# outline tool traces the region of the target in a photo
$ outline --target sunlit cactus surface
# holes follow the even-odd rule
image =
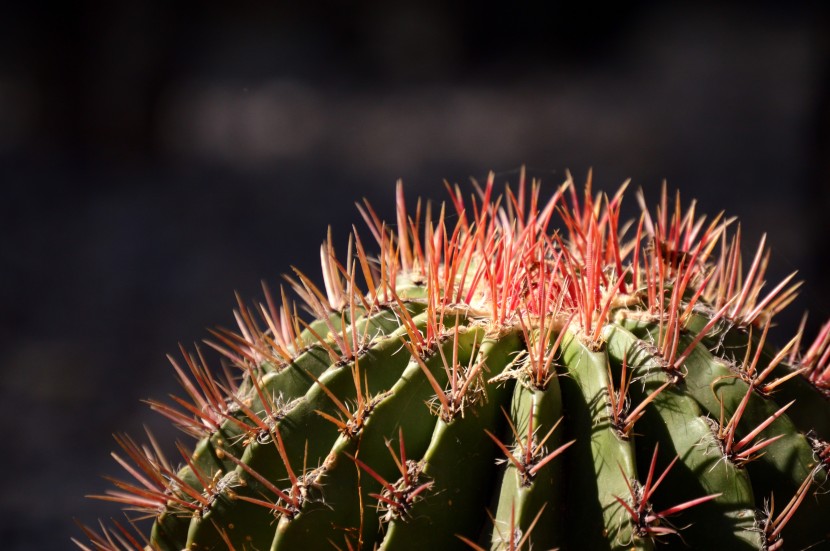
[[[151,406],[195,439],[168,460],[149,433],[141,441],[119,435],[117,460],[128,473],[100,498],[124,504],[128,518],[85,530],[84,549],[234,550],[481,549],[810,549],[827,548],[830,531],[830,323],[814,338],[802,338],[804,324],[780,349],[766,342],[774,317],[795,298],[799,283],[764,281],[769,257],[764,243],[746,253],[738,223],[721,215],[709,219],[664,191],[656,209],[649,210],[641,193],[634,195],[642,214],[630,222],[619,218],[626,185],[612,195],[594,194],[589,181],[581,190],[570,180],[547,192],[521,174],[517,186],[498,194],[492,178],[466,192],[451,186],[447,203],[407,205],[399,184],[395,224],[383,223],[366,201],[357,206],[369,230],[351,235],[345,255],[335,256],[331,235],[321,248],[322,279],[294,273],[283,287],[254,306],[239,302],[236,330],[216,329],[206,345],[171,359],[183,393]]]

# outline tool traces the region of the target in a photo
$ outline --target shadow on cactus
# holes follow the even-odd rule
[[[321,248],[323,286],[298,273],[288,280],[295,302],[283,291],[252,308],[239,303],[237,331],[217,330],[207,344],[222,355],[223,370],[210,369],[201,349],[172,361],[185,396],[150,404],[197,440],[174,461],[165,460],[151,435],[146,445],[121,435],[118,461],[132,477],[98,498],[117,502],[154,524],[146,536],[135,517],[97,530],[83,528],[90,542],[83,549],[327,549],[655,549],[798,549],[827,546],[830,514],[830,323],[810,345],[802,342],[803,328],[780,350],[766,343],[771,320],[797,296],[792,276],[772,286],[764,284],[768,257],[763,240],[753,256],[742,258],[740,229],[732,219],[704,217],[664,194],[653,214],[638,193],[642,215],[631,224],[619,221],[625,185],[615,195],[593,194],[589,180],[581,194],[570,179],[545,199],[537,183],[526,185],[523,173],[516,189],[496,196],[492,177],[466,203],[459,188],[450,188],[450,202],[438,208],[418,202],[414,212],[406,209],[402,187],[397,188],[397,224],[385,225],[367,203],[358,206],[375,244],[353,234],[346,257],[335,256],[330,238]]]

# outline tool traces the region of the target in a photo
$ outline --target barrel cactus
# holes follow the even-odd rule
[[[811,343],[802,341],[803,327],[780,349],[766,343],[773,318],[797,296],[792,276],[773,286],[764,285],[768,256],[763,239],[755,254],[743,258],[740,226],[721,215],[708,219],[664,192],[654,213],[637,193],[642,215],[628,224],[619,219],[625,185],[613,196],[578,190],[570,178],[545,199],[537,182],[526,184],[523,172],[517,186],[497,196],[492,176],[466,199],[459,187],[448,187],[451,200],[437,208],[421,201],[409,212],[398,184],[396,225],[385,225],[367,203],[357,205],[375,242],[371,247],[354,231],[344,258],[335,256],[331,237],[321,246],[322,286],[299,272],[286,279],[296,298],[283,291],[252,308],[239,301],[237,330],[215,330],[207,344],[222,354],[222,369],[212,369],[199,349],[171,360],[186,396],[150,404],[197,440],[192,450],[180,444],[177,461],[166,460],[150,434],[146,445],[120,435],[117,459],[132,477],[102,496],[154,520],[146,537],[133,519],[85,531],[91,543],[76,543],[84,549],[236,550],[333,549],[649,549],[660,547],[715,549],[813,549],[830,545],[830,322]]]

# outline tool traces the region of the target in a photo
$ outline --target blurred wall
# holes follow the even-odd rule
[[[807,281],[801,300],[781,322],[790,332],[805,307],[812,311],[811,328],[830,315],[830,297],[819,288],[828,276],[828,61],[828,15],[818,2],[621,3],[610,12],[585,2],[487,11],[474,2],[326,2],[314,5],[129,0],[124,2],[18,3],[5,7],[0,29],[0,385],[3,463],[0,499],[0,538],[4,549],[65,549],[79,532],[71,522],[119,515],[117,508],[81,497],[107,488],[100,475],[121,475],[107,453],[115,446],[108,434],[123,430],[139,435],[145,423],[169,442],[178,436],[138,401],[177,391],[164,354],[205,337],[207,327],[232,324],[233,290],[246,299],[258,299],[260,278],[273,284],[292,264],[315,276],[317,251],[329,224],[339,236],[361,221],[351,202],[364,196],[391,219],[394,180],[404,178],[408,195],[443,199],[442,179],[463,184],[494,169],[500,181],[515,181],[521,163],[552,189],[570,168],[580,181],[592,166],[597,189],[613,190],[628,176],[654,200],[663,178],[711,215],[721,210],[741,217],[748,250],[768,230],[776,280],[797,269]]]

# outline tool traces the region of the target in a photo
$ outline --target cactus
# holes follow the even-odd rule
[[[151,435],[147,446],[119,435],[124,455],[115,455],[134,480],[114,480],[115,489],[101,496],[154,519],[150,535],[143,536],[133,521],[95,530],[84,527],[92,549],[492,549],[651,549],[659,547],[714,549],[796,549],[828,546],[830,507],[830,322],[810,345],[802,346],[803,326],[783,348],[773,349],[766,339],[773,318],[797,296],[793,275],[768,290],[763,279],[768,258],[763,240],[749,262],[742,260],[740,227],[721,215],[708,220],[664,194],[654,215],[638,193],[642,214],[632,225],[619,223],[624,186],[613,196],[593,194],[589,177],[581,198],[570,177],[545,201],[536,182],[526,185],[523,172],[517,187],[496,198],[492,174],[466,204],[458,187],[450,188],[450,202],[436,210],[420,202],[410,215],[398,184],[396,227],[383,224],[367,202],[358,206],[380,251],[373,259],[356,231],[342,263],[334,254],[331,235],[322,248],[323,288],[300,273],[286,279],[314,320],[307,322],[284,292],[253,309],[239,302],[237,331],[216,330],[208,344],[222,354],[226,369],[218,376],[199,350],[172,361],[187,398],[150,404],[198,441],[192,451],[180,444],[178,466],[166,460]],[[561,218],[561,231],[551,228],[554,217]]]

